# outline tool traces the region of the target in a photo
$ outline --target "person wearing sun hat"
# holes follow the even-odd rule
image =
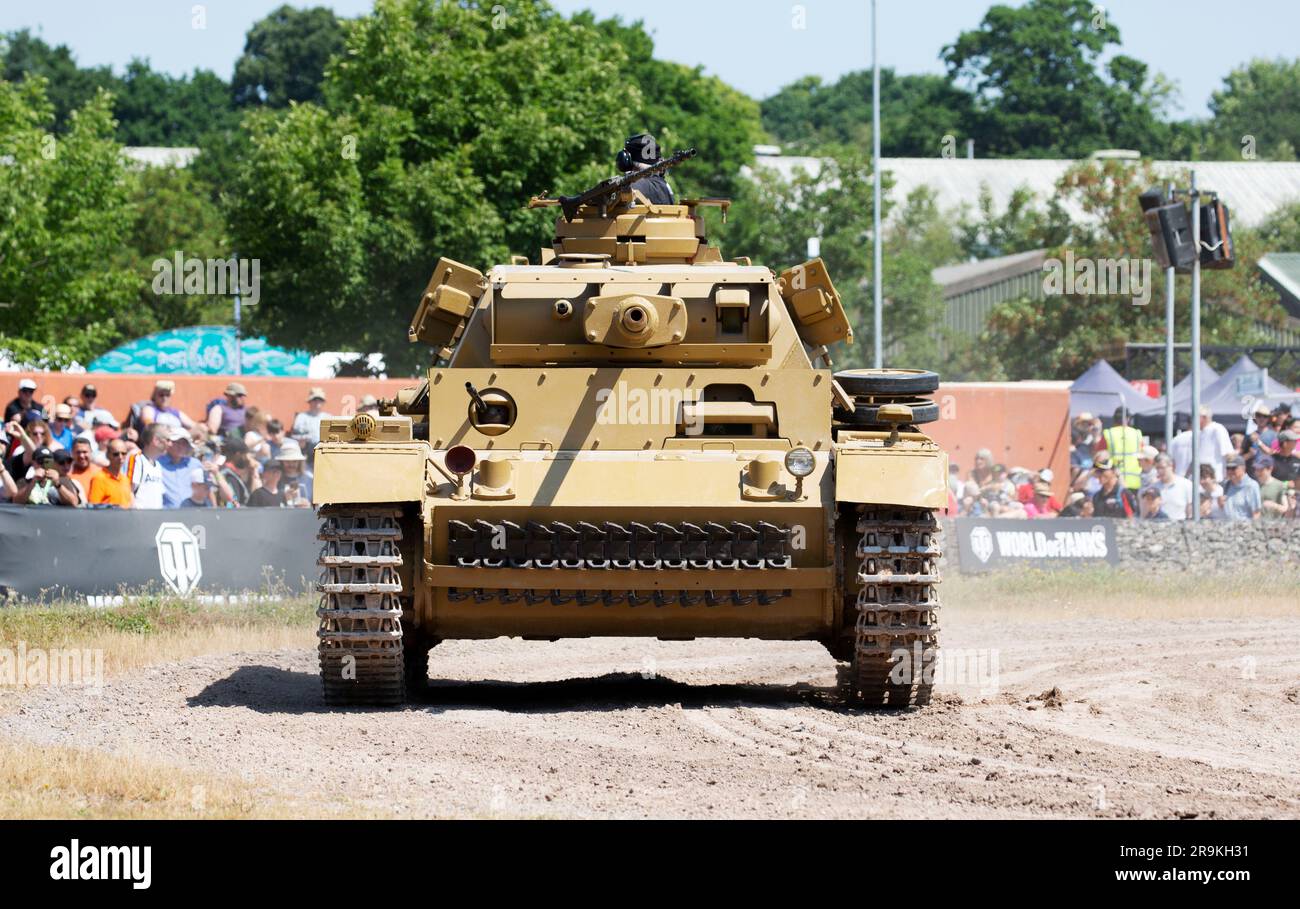
[[[1223,485],[1223,509],[1228,520],[1237,521],[1259,520],[1262,504],[1259,484],[1246,473],[1246,461],[1240,454],[1234,452],[1225,458],[1225,481]]]
[[[160,431],[166,444],[165,452],[159,457],[158,462],[163,472],[164,485],[163,504],[165,508],[180,508],[192,492],[191,474],[194,469],[203,470],[203,465],[194,455],[193,441],[188,431],[178,426],[165,426]]]
[[[242,442],[242,431],[246,416],[247,389],[241,382],[229,382],[225,389],[225,400],[215,399],[210,405],[206,422],[210,435],[225,438],[234,438],[237,434]]]
[[[56,406],[49,424],[51,438],[56,442],[61,449],[70,450],[77,435],[73,410],[68,404],[63,403]]]
[[[296,441],[308,459],[312,457],[316,446],[320,440],[320,429],[321,421],[332,416],[325,411],[326,397],[325,391],[319,387],[312,387],[309,392],[307,400],[307,410],[296,414],[290,430],[290,437]],[[286,475],[286,482],[290,479]],[[283,457],[278,458],[283,461]]]
[[[302,502],[310,502],[312,494],[314,477],[311,471],[306,467],[306,458],[296,441],[289,439],[282,445],[278,459],[282,469],[281,487],[284,492],[285,504],[291,507],[301,507]]]
[[[194,426],[194,422],[187,414],[172,405],[176,387],[174,381],[167,379],[161,379],[156,382],[150,400],[141,407],[141,423],[146,426],[156,422],[176,427],[182,427],[188,430]]]
[[[1093,500],[1081,491],[1076,491],[1069,494],[1065,505],[1059,513],[1059,517],[1091,517],[1093,513]]]
[[[1057,517],[1060,508],[1053,507],[1052,492],[1048,483],[1039,480],[1033,484],[1033,499],[1024,506],[1029,518],[1046,518]]]

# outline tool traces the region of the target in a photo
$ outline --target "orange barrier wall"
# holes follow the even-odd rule
[[[126,375],[91,373],[20,373],[0,373],[0,402],[6,404],[16,396],[18,383],[23,378],[30,378],[37,383],[36,400],[45,405],[47,413],[67,396],[78,395],[85,384],[93,384],[99,393],[96,406],[106,408],[121,421],[125,419],[132,404],[149,398],[158,379],[172,380],[177,387],[171,403],[196,421],[205,417],[207,402],[222,395],[229,381],[239,381],[248,391],[247,403],[289,424],[296,413],[306,409],[306,399],[311,387],[321,387],[327,395],[325,410],[332,415],[349,416],[355,412],[362,398],[368,394],[377,398],[392,397],[397,390],[418,383],[414,378],[385,379],[358,378],[319,380],[301,378],[164,375]]]
[[[951,463],[958,465],[963,480],[967,478],[979,448],[990,448],[995,462],[1010,467],[1022,467],[1034,471],[1050,466],[1054,475],[1053,492],[1063,504],[1069,480],[1069,382],[1007,382],[1003,383],[944,383],[933,398],[940,404],[940,421],[922,427],[948,452]]]
[[[1068,382],[1009,382],[1005,383],[943,383],[934,398],[940,405],[940,420],[924,427],[947,451],[965,479],[973,465],[976,450],[990,448],[996,462],[1036,470],[1049,465],[1055,474],[1054,491],[1062,502],[1068,482],[1069,447]],[[176,382],[175,405],[192,417],[200,418],[208,401],[219,396],[232,377],[210,376],[152,376],[50,373],[4,373],[0,375],[0,402],[6,403],[15,396],[20,378],[32,378],[39,385],[35,397],[49,409],[68,395],[77,395],[84,384],[94,384],[99,392],[98,406],[106,407],[121,421],[133,403],[149,398],[157,377]],[[320,385],[327,394],[326,412],[350,417],[363,396],[391,397],[400,389],[417,383],[414,378],[313,380],[297,378],[237,377],[249,392],[248,403],[288,423],[296,413],[305,409],[309,388]]]

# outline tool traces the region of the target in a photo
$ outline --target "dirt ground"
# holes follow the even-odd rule
[[[423,702],[398,711],[330,712],[323,707],[308,637],[301,649],[212,654],[133,671],[109,680],[101,692],[49,687],[27,691],[0,711],[0,742],[129,755],[247,787],[267,800],[312,805],[311,813],[451,817],[1300,817],[1300,617],[1242,613],[1231,618],[1007,617],[973,601],[943,612],[944,675],[933,706],[891,714],[847,709],[836,694],[836,665],[818,644],[741,641],[660,642],[651,640],[445,642],[431,654],[432,691]]]

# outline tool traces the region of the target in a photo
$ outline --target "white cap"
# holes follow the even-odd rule
[[[18,387],[20,391],[27,390],[35,391],[37,389],[37,385],[35,381],[29,378],[25,378],[19,381]]]
[[[1038,475],[1040,480],[1044,482],[1051,483],[1054,478],[1054,472],[1049,468],[1043,468]]]

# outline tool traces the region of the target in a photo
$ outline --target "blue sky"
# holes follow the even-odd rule
[[[804,74],[816,74],[828,79],[870,65],[869,0],[659,0],[633,3],[626,0],[553,0],[565,13],[589,7],[600,15],[644,20],[655,37],[659,57],[701,66],[755,97],[764,97]],[[67,43],[83,65],[112,64],[120,69],[132,56],[148,57],[155,68],[179,75],[201,66],[229,77],[250,25],[280,4],[281,0],[49,0],[24,3],[8,0],[0,8],[0,32],[29,26],[51,44]],[[1124,50],[1179,83],[1183,114],[1203,116],[1211,93],[1230,69],[1252,57],[1300,56],[1300,2],[1289,0],[1114,0],[1103,4],[1124,38]],[[990,4],[984,0],[879,0],[881,64],[905,73],[942,72],[939,50],[962,30],[976,26]],[[371,0],[323,0],[340,15],[353,16],[369,10]],[[206,10],[205,28],[193,28],[193,9],[200,1]],[[801,6],[805,28],[792,27]],[[519,0],[500,0],[506,8]]]

